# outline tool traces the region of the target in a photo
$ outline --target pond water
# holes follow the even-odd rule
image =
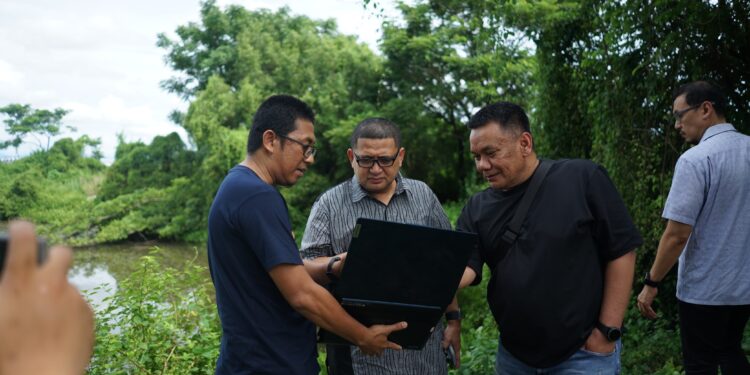
[[[138,263],[139,258],[150,253],[157,246],[160,250],[156,255],[162,265],[179,269],[185,262],[195,259],[197,264],[207,266],[207,257],[205,246],[177,243],[137,242],[139,243],[124,243],[109,245],[101,245],[74,249],[74,263],[69,273],[69,280],[84,293],[88,294],[89,300],[94,306],[103,307],[102,300],[116,291],[118,280],[122,280],[133,272]],[[101,286],[107,286],[95,291],[93,289]],[[206,278],[211,276],[206,272]]]

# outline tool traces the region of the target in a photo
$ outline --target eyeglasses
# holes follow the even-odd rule
[[[301,146],[302,146],[303,154],[304,158],[308,158],[315,155],[317,151],[317,150],[313,145],[312,143],[308,144],[303,143],[300,141],[284,135],[276,134],[280,137],[293,142]]]
[[[398,156],[399,152],[398,150],[395,155],[391,157],[379,157],[375,158],[369,157],[361,157],[355,154],[354,153],[355,159],[358,165],[363,168],[369,168],[373,167],[376,162],[381,168],[385,167],[389,167],[393,165]]]
[[[674,111],[673,114],[674,119],[676,122],[681,121],[681,118],[688,112],[695,109],[699,108],[703,103],[701,103],[689,107],[685,109],[677,111]]]

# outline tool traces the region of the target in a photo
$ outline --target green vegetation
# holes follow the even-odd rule
[[[51,138],[61,133],[61,120],[69,111],[60,108],[50,111],[51,110],[38,109],[32,110],[31,105],[10,104],[0,108],[0,114],[4,114],[6,118],[4,121],[7,133],[13,137],[11,140],[0,142],[0,150],[12,146],[17,150],[28,136],[33,137],[39,149],[48,150],[50,145]],[[46,143],[43,143],[39,137],[46,137]],[[69,130],[75,131],[75,128],[67,126]]]
[[[206,268],[188,260],[180,269],[165,266],[157,261],[158,248],[152,254],[141,257],[134,272],[120,282],[113,296],[104,299],[102,306],[96,306],[96,345],[88,374],[207,374],[213,372],[219,351],[218,346],[221,335],[221,330],[213,296],[213,290],[210,280],[206,276]]]
[[[86,157],[87,149],[98,147],[99,141],[83,136],[75,140],[70,138],[59,139],[48,151],[39,150],[26,157],[12,163],[0,163],[0,221],[16,217],[24,217],[32,220],[40,225],[41,233],[47,235],[75,230],[74,223],[85,215],[92,205],[90,198],[97,190],[102,180],[105,167],[96,157]]]
[[[436,192],[454,221],[468,195],[484,187],[473,172],[464,123],[479,106],[498,100],[518,101],[529,110],[538,154],[546,158],[590,158],[606,167],[646,240],[639,252],[636,275],[642,275],[653,258],[663,226],[660,216],[676,159],[686,148],[672,125],[670,91],[681,82],[709,78],[723,86],[730,98],[729,118],[741,132],[750,133],[750,36],[745,26],[750,7],[746,0],[710,2],[628,1],[482,1],[421,0],[399,5],[403,20],[384,20],[380,56],[352,37],[339,33],[333,20],[317,21],[287,11],[249,11],[237,5],[221,9],[212,1],[203,2],[199,21],[178,27],[175,40],[161,34],[157,40],[176,76],[163,81],[163,88],[191,102],[186,113],[173,112],[172,119],[188,132],[190,147],[175,134],[155,138],[150,144],[120,140],[113,165],[106,167],[99,161],[98,141],[86,137],[61,139],[49,146],[50,139],[60,134],[66,109],[44,110],[13,103],[0,108],[9,139],[0,141],[0,148],[16,147],[29,139],[39,146],[34,153],[17,161],[0,164],[0,220],[24,216],[38,223],[43,234],[75,245],[157,238],[204,243],[209,204],[226,171],[242,159],[253,110],[270,94],[289,93],[309,102],[317,114],[318,154],[313,168],[296,187],[283,190],[299,240],[313,201],[326,188],[352,175],[344,153],[352,127],[368,116],[390,117],[402,126],[407,156],[403,174],[426,181]],[[100,316],[99,343],[92,372],[182,373],[210,369],[218,342],[214,309],[202,293],[206,279],[194,279],[196,287],[185,293],[180,273],[163,272],[147,257],[136,274],[143,282],[130,284],[133,290],[119,290],[109,310]],[[623,373],[677,373],[681,372],[673,272],[665,281],[656,306],[662,318],[653,322],[640,318],[634,307],[627,313]],[[479,287],[460,292],[466,318],[463,325],[463,367],[457,374],[487,373],[492,366],[497,331]],[[127,323],[118,330],[109,324]],[[366,7],[379,4],[365,0]]]

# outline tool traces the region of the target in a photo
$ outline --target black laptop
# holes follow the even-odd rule
[[[477,234],[439,229],[423,226],[359,218],[356,224],[343,271],[332,292],[347,312],[364,325],[390,324],[406,320],[408,328],[391,334],[388,339],[407,349],[422,349],[446,308],[455,294],[470,256],[477,244]],[[320,329],[319,338],[321,342],[332,344],[350,344],[344,339]]]

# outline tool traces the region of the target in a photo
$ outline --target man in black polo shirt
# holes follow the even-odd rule
[[[581,373],[617,374],[620,368],[621,328],[632,285],[635,261],[634,248],[642,244],[642,239],[604,168],[586,160],[560,160],[553,162],[526,215],[519,236],[511,246],[504,246],[501,238],[540,162],[535,154],[527,116],[521,107],[513,103],[499,102],[483,108],[470,119],[470,147],[477,169],[490,184],[489,188],[470,197],[458,220],[458,230],[477,232],[480,236],[480,245],[470,262],[472,285],[480,283],[483,262],[489,266],[492,275],[488,285],[488,302],[501,332],[495,368],[498,374],[528,374],[544,368],[549,374]]]

